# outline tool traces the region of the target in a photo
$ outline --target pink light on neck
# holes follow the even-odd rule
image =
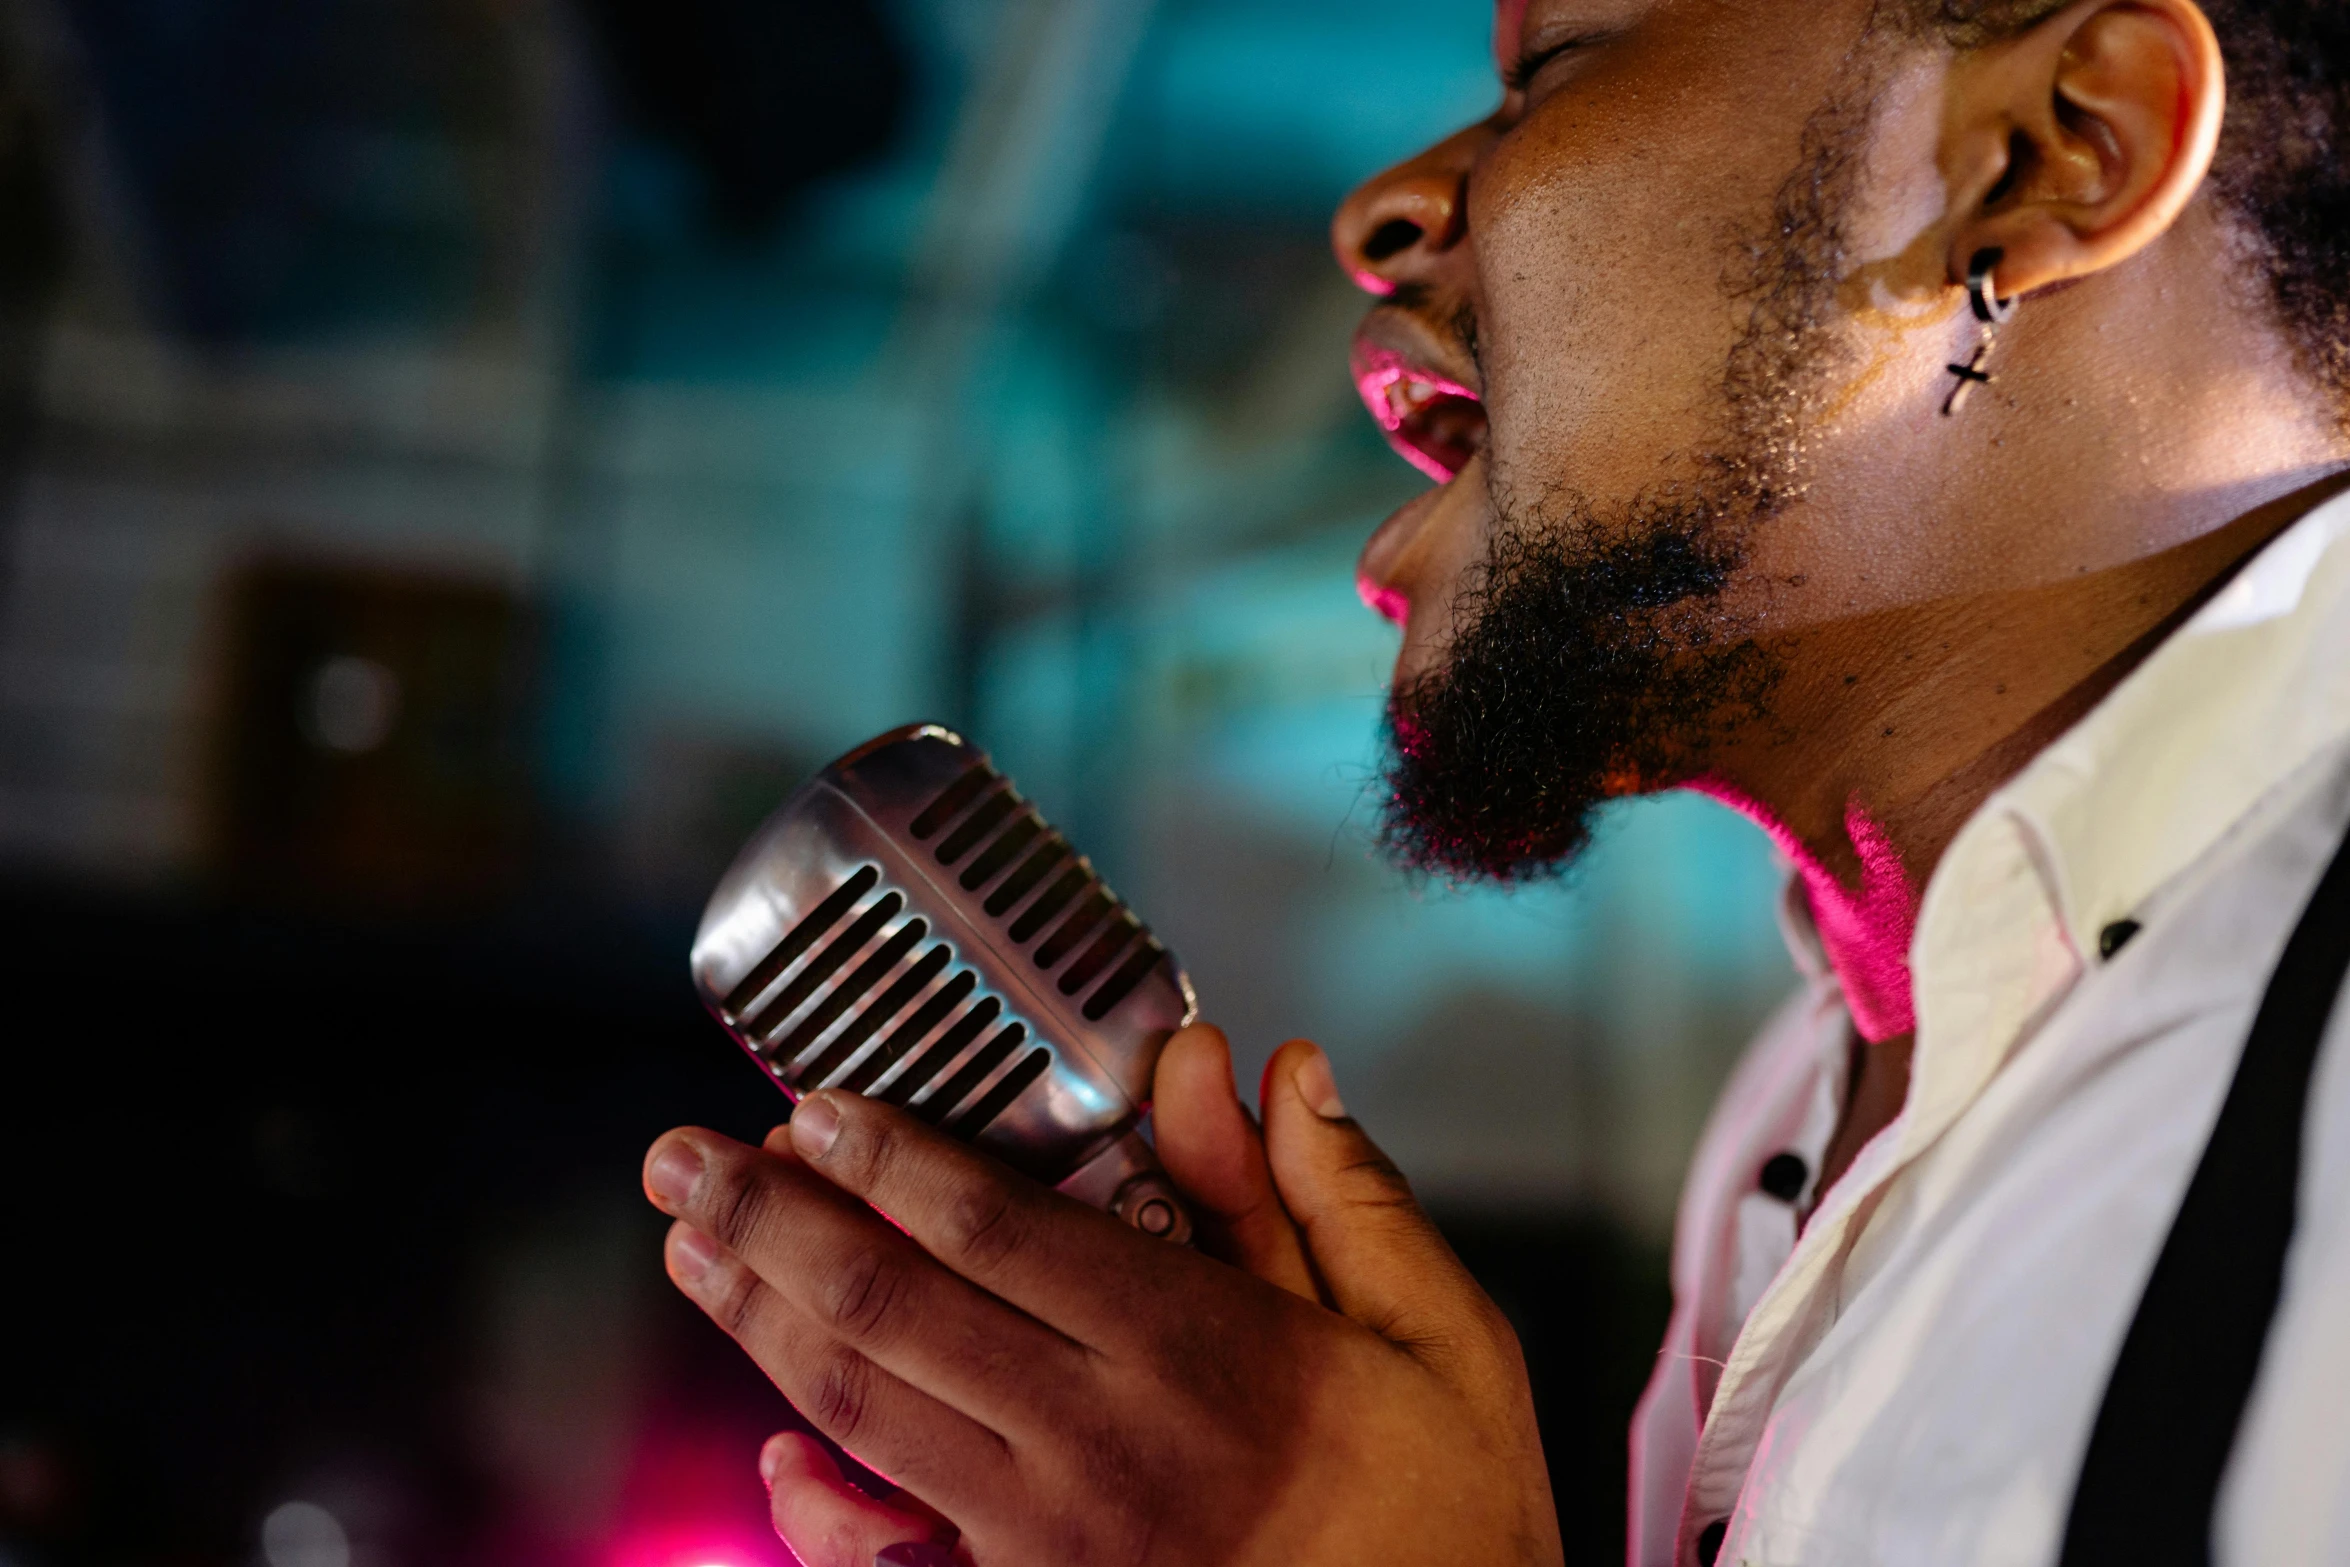
[[[1858,889],[1845,887],[1786,824],[1758,800],[1719,778],[1693,780],[1687,787],[1740,813],[1763,829],[1800,875],[1826,958],[1838,976],[1856,1031],[1871,1044],[1909,1033],[1915,1026],[1914,991],[1907,956],[1917,917],[1917,894],[1891,840],[1855,798],[1847,807],[1843,825],[1862,866]]]

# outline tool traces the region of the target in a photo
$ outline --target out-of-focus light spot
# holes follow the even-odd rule
[[[398,677],[382,664],[366,658],[346,655],[328,659],[316,669],[306,688],[302,715],[304,732],[319,747],[352,756],[375,751],[388,739],[398,719],[401,692]]]
[[[772,1567],[774,1556],[760,1549],[722,1539],[714,1541],[711,1536],[725,1531],[686,1528],[624,1540],[611,1557],[611,1567]]]
[[[266,1516],[261,1529],[263,1555],[269,1567],[350,1567],[349,1539],[339,1521],[323,1507],[296,1499],[282,1504]]]

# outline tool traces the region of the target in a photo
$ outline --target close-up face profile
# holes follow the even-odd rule
[[[0,0],[0,949],[14,954],[0,1256],[86,1252],[95,1214],[132,1220],[116,1292],[20,1268],[15,1361],[0,1360],[0,1567],[2106,1567],[2350,1563],[2350,0]],[[93,1006],[195,1042],[141,1050]]]
[[[1908,3],[1719,4],[1698,0],[1503,0],[1494,25],[1502,104],[1491,117],[1362,186],[1333,225],[1339,263],[1375,297],[1352,360],[1364,400],[1401,454],[1443,482],[1382,526],[1361,558],[1362,595],[1403,629],[1391,718],[1389,846],[1405,864],[1459,879],[1538,876],[1574,856],[1598,800],[1698,780],[1774,746],[1838,658],[1849,669],[1872,614],[1929,602],[2030,590],[2114,561],[2082,558],[2076,540],[2006,525],[1976,455],[2009,439],[2061,444],[2069,385],[2019,433],[2006,426],[2032,370],[2017,360],[2013,395],[1953,400],[1954,372],[1980,333],[1964,284],[1972,263],[1995,257],[1994,291],[2111,268],[2182,217],[2182,243],[2226,244],[2195,190],[2217,134],[2216,96],[2199,107],[2183,89],[2219,70],[2207,28],[2194,8],[2011,7],[1996,29]],[[1975,528],[1913,524],[1899,496],[1975,487],[1987,512]],[[2248,362],[2194,390],[2207,405],[2292,372]],[[2186,417],[2171,438],[2212,441],[2228,420]],[[2231,459],[2214,445],[2211,477],[2223,484]]]
[[[1572,855],[1596,799],[1685,777],[1717,733],[1765,715],[1775,664],[1752,636],[1765,596],[1735,592],[1761,522],[1800,493],[1806,434],[1856,349],[1838,297],[1866,176],[1876,97],[1902,52],[1862,4],[1787,6],[1510,0],[1496,14],[1496,62],[1505,96],[1494,116],[1362,188],[1337,218],[1340,260],[1377,296],[1353,356],[1363,394],[1399,448],[1446,482],[1384,525],[1363,556],[1363,592],[1404,627],[1393,716],[1395,806],[1388,839],[1407,861],[1447,874],[1515,877]],[[1882,316],[1947,318],[1938,255],[1883,283]]]

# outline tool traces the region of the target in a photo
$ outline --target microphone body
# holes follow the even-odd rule
[[[844,1089],[893,1103],[1021,1170],[1157,1236],[1188,1242],[1191,1221],[1143,1133],[1157,1057],[1169,1035],[1196,1017],[1196,1000],[1180,964],[978,749],[946,729],[927,725],[895,730],[849,752],[801,787],[757,830],[712,894],[690,961],[697,992],[725,1028],[793,1100],[819,1088]]]

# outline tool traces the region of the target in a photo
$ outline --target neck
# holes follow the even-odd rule
[[[1847,804],[1844,821],[1845,838],[1860,868],[1851,885],[1831,870],[1818,852],[1760,800],[1722,778],[1706,776],[1687,786],[1743,814],[1762,828],[1791,863],[1799,877],[1825,957],[1837,975],[1856,1031],[1873,1044],[1908,1033],[1914,1026],[1914,1007],[1908,956],[1917,911],[1916,889],[1891,838],[1857,799]]]
[[[1952,420],[1927,415],[1896,377],[1865,378],[1817,431],[1805,497],[1759,532],[1746,574],[1759,642],[1781,670],[1767,723],[1748,725],[1708,750],[1699,787],[1759,822],[1798,869],[1825,949],[1868,1037],[1906,1033],[1912,1013],[1906,957],[1918,900],[1952,839],[1988,796],[2093,707],[2264,543],[2344,485],[2350,440],[2263,312],[2246,307],[2174,308],[2232,274],[2225,237],[2206,213],[2130,265],[2031,299],[1999,337],[1999,395],[1975,398]],[[1972,342],[1962,321],[1952,344]]]
[[[2350,483],[2350,473],[2337,471],[2162,553],[2044,587],[1970,595],[1807,630],[1784,651],[1791,673],[1779,709],[1808,716],[1759,749],[1736,749],[1688,786],[1737,810],[1762,827],[1792,863],[1802,883],[1825,957],[1838,976],[1859,1034],[1874,1043],[1904,1035],[1915,1025],[1908,957],[1920,895],[1951,841],[1989,795],[2086,714],[2269,539]]]

